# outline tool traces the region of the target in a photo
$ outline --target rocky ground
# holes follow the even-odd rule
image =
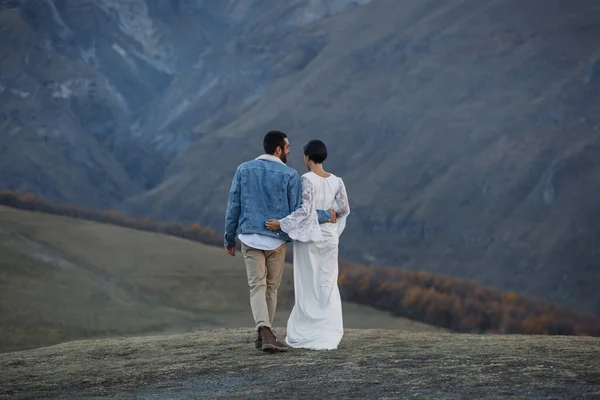
[[[547,399],[600,399],[600,339],[585,337],[475,335],[440,333],[416,333],[388,330],[348,330],[338,350],[327,352],[296,350],[283,354],[271,355],[253,350],[254,332],[246,329],[209,331],[182,335],[79,341],[38,349],[0,355],[0,398],[120,398],[124,399],[223,398],[370,398],[383,399],[402,398],[463,399],[467,398],[488,399],[506,398]]]

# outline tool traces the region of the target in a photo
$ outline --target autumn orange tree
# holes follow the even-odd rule
[[[469,281],[418,271],[401,270],[396,268],[380,268],[368,267],[341,261],[340,268],[339,284],[342,295],[346,300],[369,305],[409,318],[463,332],[547,334],[560,335],[585,335],[600,336],[600,319],[593,316],[580,314],[551,303],[511,292],[507,293]]]

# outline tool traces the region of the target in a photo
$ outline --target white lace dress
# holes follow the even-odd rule
[[[280,221],[282,230],[293,239],[295,305],[288,320],[286,342],[290,347],[323,350],[336,349],[343,335],[342,305],[338,285],[338,249],[339,237],[344,230],[346,218],[350,211],[346,190],[342,179],[333,175],[324,178],[310,172],[302,176],[302,207]],[[337,223],[327,223],[319,225],[316,210],[318,209],[327,210],[332,208],[337,211],[338,218]]]

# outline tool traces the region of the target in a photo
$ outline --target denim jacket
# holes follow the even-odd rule
[[[236,234],[255,233],[290,241],[289,237],[282,231],[270,231],[265,226],[265,222],[269,219],[281,219],[292,213],[301,206],[302,198],[301,180],[297,171],[287,166],[274,156],[264,155],[254,160],[243,163],[237,168],[230,188],[225,221],[225,246],[235,246]],[[319,223],[328,222],[331,217],[330,211],[317,210]]]

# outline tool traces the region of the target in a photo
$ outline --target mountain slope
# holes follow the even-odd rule
[[[135,94],[127,93],[106,71],[118,76],[125,63],[116,52],[117,44],[101,43],[81,28],[87,24],[89,29],[98,29],[94,22],[77,15],[61,14],[57,8],[66,3],[49,1],[19,1],[0,4],[1,33],[3,37],[12,38],[2,45],[0,64],[0,181],[5,188],[36,193],[62,203],[75,202],[94,207],[109,207],[140,191],[160,178],[165,162],[150,147],[126,135],[128,121],[137,108],[132,99],[144,93],[144,83],[138,69],[130,72],[126,83]],[[90,4],[80,3],[74,10],[89,16],[97,15],[98,10]]]
[[[0,183],[6,189],[34,192],[54,201],[76,203],[94,207],[114,207],[132,195],[159,184],[169,161],[204,133],[193,129],[199,122],[220,111],[227,110],[232,114],[281,75],[302,67],[303,60],[294,58],[278,66],[273,60],[286,53],[284,47],[271,56],[244,61],[244,50],[238,51],[240,37],[253,37],[252,31],[263,24],[264,13],[269,12],[279,19],[278,31],[301,26],[370,0],[331,0],[282,2],[195,0],[150,1],[90,0],[1,0],[0,5],[0,33],[11,40],[2,45],[0,67]]]
[[[262,95],[239,112],[226,125],[211,131],[211,122],[202,121],[195,129],[208,133],[192,145],[169,168],[164,183],[129,202],[129,210],[141,215],[199,221],[203,224],[221,228],[230,179],[238,164],[261,153],[261,137],[268,129],[280,129],[290,133],[292,146],[291,165],[301,170],[301,146],[311,138],[321,138],[330,146],[328,168],[345,179],[351,198],[353,214],[340,247],[343,255],[355,260],[445,273],[558,301],[572,307],[600,314],[600,298],[595,289],[600,249],[595,245],[600,237],[600,201],[600,120],[595,106],[600,95],[600,25],[600,9],[594,3],[582,1],[478,2],[401,2],[381,0],[306,26],[280,38],[271,45],[302,51],[298,43],[313,42],[314,57],[303,69],[270,85]],[[254,52],[255,56],[271,52],[270,47]]]

